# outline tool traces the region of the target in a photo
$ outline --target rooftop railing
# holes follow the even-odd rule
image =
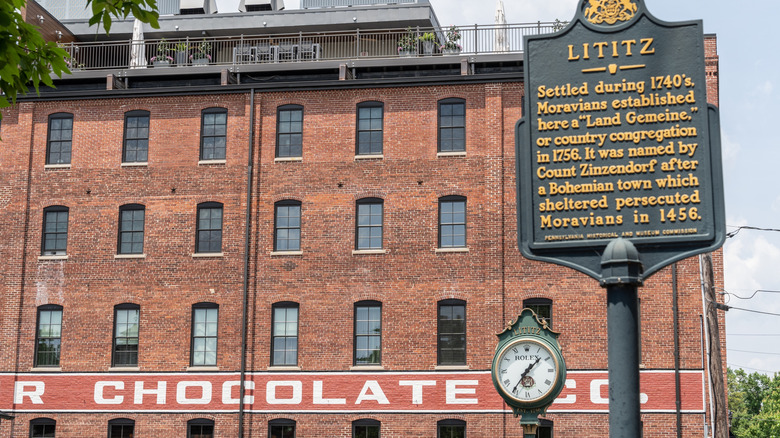
[[[523,51],[523,36],[550,33],[560,28],[557,23],[538,23],[528,24],[454,26],[446,28],[415,28],[362,31],[279,34],[263,34],[216,38],[155,39],[102,42],[78,42],[62,45],[71,57],[68,61],[72,71],[91,70],[181,67],[196,67],[205,65],[238,66],[252,64],[368,59],[385,58],[516,53]]]

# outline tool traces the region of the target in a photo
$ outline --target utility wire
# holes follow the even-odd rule
[[[740,226],[735,229],[735,230],[728,233],[726,235],[727,238],[731,238],[737,235],[742,229],[760,231],[775,232],[780,232],[780,229],[763,228],[750,226]]]
[[[727,336],[754,336],[758,337],[771,336],[780,336],[780,334],[749,334],[741,333],[737,334],[727,333]]]
[[[755,351],[751,351],[735,349],[728,349],[726,350],[732,352],[749,353],[756,354],[775,355],[780,356],[780,353],[765,352]]]
[[[738,364],[728,363],[728,367],[729,366],[733,368],[740,368],[767,373],[776,373],[776,371],[765,370],[739,365]]]
[[[730,297],[732,297],[743,300],[748,300],[753,298],[759,293],[765,293],[780,294],[780,291],[776,290],[766,290],[761,289],[754,291],[753,294],[748,297],[744,297],[728,292],[724,290],[721,294],[727,295]]]

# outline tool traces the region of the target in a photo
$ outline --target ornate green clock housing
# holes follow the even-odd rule
[[[557,340],[558,334],[550,329],[545,321],[540,320],[532,310],[526,308],[520,314],[503,332],[497,335],[499,339],[491,369],[492,379],[497,391],[513,410],[515,416],[521,416],[521,423],[526,431],[534,430],[538,423],[538,415],[543,415],[562,390],[566,379],[566,366]]]

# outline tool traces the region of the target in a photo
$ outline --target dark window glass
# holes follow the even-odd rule
[[[273,305],[272,361],[272,365],[297,365],[298,341],[298,312],[299,308],[297,303],[283,302],[285,303],[277,303]]]
[[[113,366],[138,366],[139,337],[139,319],[140,307],[133,304],[123,304],[115,307],[114,322],[115,320],[114,331]]]
[[[214,438],[214,421],[206,419],[194,419],[188,421],[187,424],[188,430],[187,434],[187,438]]]
[[[201,253],[219,253],[222,249],[222,233],[223,211],[222,204],[216,203],[203,203],[198,206],[197,232],[196,239],[196,252]]]
[[[69,208],[60,206],[53,206],[44,209],[43,239],[42,248],[42,255],[62,255],[66,254],[68,228]]]
[[[381,103],[377,102],[368,102],[357,105],[357,155],[377,155],[383,153],[383,107]]]
[[[461,99],[446,99],[439,102],[439,152],[454,152],[465,151],[465,101]]]
[[[466,198],[457,196],[446,197],[441,198],[439,204],[439,248],[449,248],[466,247]]]
[[[352,429],[352,438],[380,438],[380,430],[381,422],[374,420],[357,420],[353,422]]]
[[[134,421],[127,419],[115,419],[109,421],[108,425],[109,427],[109,431],[108,438],[134,438]]]
[[[295,431],[296,425],[295,421],[291,420],[283,419],[278,419],[269,421],[269,432],[268,434],[269,438],[295,438]]]
[[[531,298],[523,301],[523,308],[528,308],[534,311],[537,315],[542,321],[546,321],[549,327],[552,328],[552,300],[543,298]]]
[[[73,114],[60,113],[58,114],[53,114],[49,116],[49,127],[47,146],[46,164],[70,164],[71,160],[73,125]]]
[[[357,207],[356,249],[360,250],[375,249],[381,249],[383,241],[383,200],[374,198],[358,200]]]
[[[191,363],[192,366],[215,366],[217,362],[218,305],[210,303],[204,303],[193,306],[192,334]]]
[[[277,123],[277,157],[302,157],[303,107],[291,105],[278,108]]]
[[[459,300],[445,300],[438,303],[438,363],[441,365],[462,365],[466,364],[466,302]]]
[[[134,204],[124,206],[120,208],[119,241],[118,250],[119,254],[143,254],[145,211],[145,206]]]
[[[51,419],[45,418],[38,418],[30,421],[30,438],[55,438],[56,421]]]
[[[132,111],[125,114],[125,124],[123,154],[123,162],[147,162],[148,158],[149,129],[150,115],[148,111]]]
[[[54,305],[46,305],[38,308],[38,321],[36,339],[36,343],[35,366],[41,367],[50,366],[57,367],[60,363],[61,336],[62,324],[62,307]]]
[[[437,423],[437,438],[466,438],[466,422],[461,420],[442,420]]]
[[[299,251],[301,247],[301,203],[296,201],[280,201],[275,204],[275,226],[274,251]]]
[[[200,160],[222,160],[226,158],[226,136],[227,110],[219,108],[210,109],[204,110],[202,114],[201,139],[201,143]]]
[[[540,419],[540,424],[537,429],[537,438],[553,438],[553,433],[554,425],[553,421],[544,419]]]
[[[355,354],[354,365],[376,365],[381,364],[381,303],[374,301],[364,301],[356,303],[355,308],[355,326],[354,330],[355,336],[354,342]]]

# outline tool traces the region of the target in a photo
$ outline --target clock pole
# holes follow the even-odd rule
[[[609,242],[601,259],[602,273],[601,286],[607,289],[608,361],[609,389],[609,429],[611,438],[632,437],[641,437],[639,351],[638,286],[642,284],[641,277],[643,268],[636,247],[628,240],[619,238]]]

